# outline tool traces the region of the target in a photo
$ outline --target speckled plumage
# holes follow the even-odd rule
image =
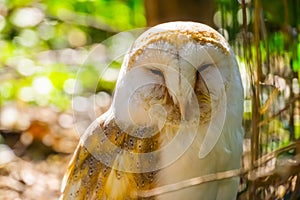
[[[97,119],[88,129],[81,139],[65,177],[61,199],[110,199],[114,200],[133,199],[181,200],[206,199],[235,199],[238,185],[238,178],[234,178],[207,183],[152,197],[142,198],[138,196],[140,192],[207,174],[239,168],[241,163],[242,143],[243,133],[241,123],[243,112],[243,90],[237,65],[234,56],[228,44],[221,35],[209,27],[199,23],[187,22],[171,22],[154,27],[142,34],[134,43],[124,59],[117,85],[112,105],[108,111]]]

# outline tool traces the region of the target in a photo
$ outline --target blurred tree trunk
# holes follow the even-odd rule
[[[195,21],[203,23],[209,25],[213,27],[214,26],[213,22],[213,18],[215,7],[214,1],[200,0],[171,0],[173,1],[167,0],[145,0],[146,15],[148,26],[152,26],[156,25],[160,23],[171,21]]]

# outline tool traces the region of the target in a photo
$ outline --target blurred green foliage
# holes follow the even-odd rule
[[[300,133],[300,120],[299,115],[300,107],[299,100],[300,50],[300,20],[299,16],[300,6],[300,2],[296,0],[287,1],[283,0],[274,1],[270,0],[238,0],[234,1],[226,0],[216,0],[216,12],[213,19],[218,31],[224,35],[229,41],[235,52],[238,60],[243,82],[245,95],[244,108],[244,119],[245,137],[253,139],[255,134],[259,140],[260,155],[267,153],[279,148],[287,145],[295,139],[299,139]],[[253,106],[253,99],[259,96],[259,104]],[[254,115],[255,108],[259,108],[259,115]],[[254,133],[253,127],[258,127],[259,132]],[[274,95],[274,88],[279,90],[278,94]],[[262,108],[268,104],[268,109],[262,111]],[[259,123],[252,122],[258,119]]]
[[[76,84],[76,73],[84,61],[95,44],[99,43],[118,32],[145,26],[146,22],[144,14],[144,6],[142,0],[80,0],[76,1],[70,0],[47,0],[43,1],[25,0],[0,0],[0,106],[13,101],[19,101],[29,105],[48,106],[52,106],[59,110],[65,110],[70,108],[70,103],[71,97],[74,93],[74,88]],[[92,65],[86,69],[83,76],[84,80],[81,80],[81,89],[93,88],[98,77],[94,80],[95,73],[99,73],[99,69]],[[113,83],[108,83],[108,91],[112,90]]]
[[[110,37],[120,32],[146,26],[144,6],[143,0],[46,0],[42,1],[24,0],[0,0],[0,107],[13,102],[29,105],[38,106],[52,107],[59,111],[70,110],[72,95],[80,95],[83,91],[88,93],[85,97],[103,90],[112,93],[121,61],[118,56],[124,53],[120,48],[129,44],[135,37],[134,32],[128,32],[122,35]],[[254,44],[254,38],[255,34],[253,30],[255,16],[254,11],[254,1],[244,0],[246,9],[242,9],[242,0],[231,1],[227,0],[216,0],[216,10],[213,20],[217,29],[230,41],[237,55],[241,69],[245,88],[245,99],[251,99],[250,83],[248,62],[254,66],[256,54],[260,54],[261,58],[263,77],[270,77],[275,82],[279,80],[287,85],[285,90],[281,91],[280,95],[285,97],[283,105],[288,104],[288,99],[299,92],[292,90],[298,90],[299,85],[293,86],[291,80],[297,83],[300,71],[300,38],[298,33],[300,28],[300,22],[297,12],[300,8],[296,0],[286,1],[279,1],[275,3],[270,0],[261,1],[260,32],[259,50]],[[250,120],[252,116],[251,100],[245,106],[245,120]],[[295,121],[295,135],[299,136],[298,120]],[[245,44],[245,35],[249,40],[249,52]],[[264,95],[269,96],[268,91]]]

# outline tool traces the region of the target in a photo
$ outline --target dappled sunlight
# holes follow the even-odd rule
[[[299,159],[300,133],[300,21],[299,17],[300,5],[299,1],[273,0],[240,0],[192,1],[173,1],[164,6],[165,1],[139,0],[51,1],[29,1],[10,0],[0,2],[0,199],[58,199],[63,175],[80,138],[90,123],[109,109],[124,56],[139,34],[146,30],[147,24],[156,24],[167,21],[178,20],[193,20],[207,23],[219,32],[227,40],[236,56],[244,89],[244,114],[243,118],[244,138],[243,167],[239,173],[241,182],[237,199],[286,199],[299,198],[300,182]]]

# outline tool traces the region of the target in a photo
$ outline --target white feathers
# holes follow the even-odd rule
[[[170,162],[170,157],[178,154],[185,142],[185,138],[181,138],[173,144],[173,151],[161,151],[161,162],[169,162],[171,163],[159,172],[158,185],[164,185],[215,172],[238,168],[241,160],[241,148],[243,133],[241,129],[241,120],[243,112],[243,92],[238,69],[233,55],[225,39],[209,27],[201,24],[189,22],[175,22],[159,25],[143,34],[133,45],[128,70],[133,69],[138,66],[145,66],[150,67],[154,66],[164,74],[164,84],[174,104],[179,105],[180,113],[185,121],[188,115],[184,130],[187,138],[191,136],[187,133],[192,133],[195,127],[191,119],[200,118],[201,110],[197,112],[200,103],[194,99],[197,95],[194,90],[196,85],[201,87],[203,94],[209,91],[211,115],[207,114],[210,119],[204,123],[198,120],[196,138],[176,161]],[[233,199],[237,191],[237,178],[224,181],[206,184],[159,196],[158,199],[225,199]],[[165,127],[163,143],[170,143],[179,138],[168,137],[170,132],[183,133],[177,129]],[[197,72],[201,66],[207,66],[199,73],[207,88],[197,82]],[[148,79],[149,74],[140,74],[144,81]],[[179,123],[174,121],[174,126],[180,126],[183,121]],[[236,106],[228,106],[233,103]],[[217,190],[220,184],[220,191]],[[141,51],[137,54],[133,53]]]
[[[237,116],[242,117],[243,104],[242,100],[243,94],[237,66],[234,58],[225,39],[218,33],[209,27],[201,24],[189,22],[173,22],[156,26],[143,34],[137,39],[128,55],[128,59],[123,66],[126,70],[124,77],[120,77],[117,87],[115,99],[116,117],[128,123],[144,124],[157,123],[163,133],[162,144],[171,144],[172,152],[167,148],[160,152],[161,162],[166,168],[162,169],[159,174],[158,184],[169,184],[173,182],[218,171],[227,170],[230,162],[239,163],[233,166],[239,166],[241,150],[240,146],[243,133],[239,131],[241,126],[241,121],[231,122]],[[217,183],[211,183],[193,190],[177,191],[161,199],[179,199],[191,192],[195,192],[195,196],[201,197],[206,191],[210,196],[205,199],[217,199],[217,193],[210,190],[212,186],[217,190]],[[206,94],[208,89],[210,101],[207,102],[211,108],[210,115],[205,109],[202,118],[207,114],[208,121],[200,122],[201,110],[197,98]],[[160,104],[166,115],[156,115],[156,121],[152,120],[149,113],[153,104]],[[180,113],[171,113],[166,109],[169,103],[173,110],[178,105]],[[173,124],[173,127],[164,126],[159,121]],[[192,141],[188,149],[184,148],[186,141]],[[229,187],[232,193],[236,193],[236,186]],[[173,102],[164,102],[168,94]],[[181,121],[171,120],[176,119],[175,115],[181,115]],[[149,73],[150,69],[160,70],[154,74]],[[200,87],[200,94],[194,91],[196,86]],[[205,86],[196,82],[201,80],[205,82]],[[159,85],[165,87],[167,90],[160,90]],[[227,106],[236,101],[235,107]],[[177,159],[171,162],[170,157],[172,158],[176,155]],[[219,157],[226,158],[221,163]],[[130,115],[124,108],[130,109]],[[172,119],[165,120],[168,115]],[[185,137],[180,137],[184,131]],[[196,78],[200,72],[200,79]],[[196,130],[195,135],[191,134]],[[157,76],[160,72],[162,76]],[[186,139],[190,137],[192,140]]]

